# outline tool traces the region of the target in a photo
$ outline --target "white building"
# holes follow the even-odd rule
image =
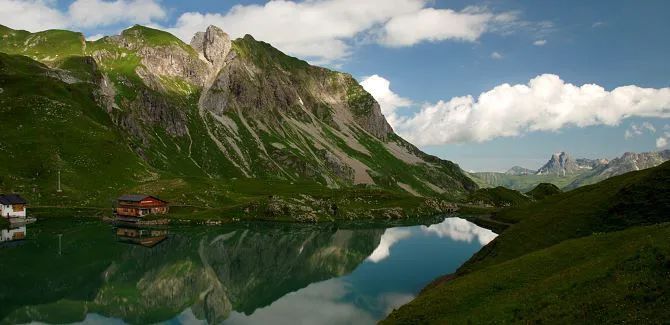
[[[18,195],[16,194],[10,194],[8,195],[0,195],[0,216],[8,219],[13,218],[26,218],[26,209],[27,201]]]

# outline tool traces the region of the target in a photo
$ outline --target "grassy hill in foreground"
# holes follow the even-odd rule
[[[386,323],[427,323],[553,322],[564,323],[587,322],[661,322],[667,320],[670,303],[666,294],[670,289],[670,216],[667,212],[670,208],[670,162],[661,166],[608,179],[600,183],[557,195],[523,207],[508,209],[494,217],[499,220],[516,223],[485,247],[460,268],[453,279],[444,278],[429,286],[413,301],[390,315]]]

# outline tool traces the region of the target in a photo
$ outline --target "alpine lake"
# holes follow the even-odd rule
[[[381,224],[346,224],[237,223],[214,226],[177,225],[143,228],[130,225],[113,225],[90,218],[46,218],[35,223],[3,230],[0,247],[0,323],[25,323],[144,324],[148,323],[183,324],[373,324],[413,298],[421,289],[439,276],[453,272],[484,245],[496,237],[495,233],[453,215],[440,218],[431,225],[390,226]]]

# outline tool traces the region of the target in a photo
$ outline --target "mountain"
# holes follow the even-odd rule
[[[542,200],[547,197],[562,193],[562,192],[556,185],[549,183],[540,183],[532,190],[526,193],[529,196],[536,200]]]
[[[536,171],[522,167],[518,166],[514,166],[505,172],[506,175],[513,175],[517,176],[522,175],[529,175],[534,174],[537,172]]]
[[[527,193],[541,183],[549,183],[555,185],[559,188],[567,190],[573,189],[584,185],[593,184],[611,177],[623,174],[627,172],[645,169],[657,166],[670,159],[670,149],[658,152],[636,153],[626,153],[622,156],[611,160],[605,159],[593,159],[581,158],[573,159],[569,154],[564,152],[553,154],[549,161],[536,172],[530,172],[526,173],[524,168],[516,166],[504,173],[488,172],[477,172],[468,174],[481,187],[489,187],[502,186]]]
[[[585,167],[578,164],[570,155],[564,152],[553,154],[549,161],[537,171],[537,175],[556,175],[560,176],[573,175],[581,172]]]
[[[584,169],[591,169],[596,168],[600,166],[608,164],[610,162],[606,159],[595,159],[579,158],[575,160],[578,166],[579,166]]]
[[[565,188],[569,189],[576,188],[584,185],[593,184],[608,178],[626,173],[632,171],[642,170],[660,165],[666,161],[670,160],[670,150],[662,150],[664,151],[639,153],[626,152],[622,156],[602,164],[597,165],[590,171],[581,175]]]
[[[598,183],[555,195],[528,205],[510,208],[492,216],[493,220],[514,223],[471,258],[454,274],[440,278],[424,289],[415,300],[393,312],[383,323],[393,324],[420,323],[489,323],[493,320],[502,323],[662,323],[670,316],[670,300],[666,294],[670,288],[670,240],[670,216],[667,212],[670,207],[670,161],[656,167],[616,176]]]
[[[219,28],[212,26],[194,36],[189,45],[169,33],[141,26],[134,26],[117,35],[104,37],[96,41],[86,41],[82,34],[63,30],[54,30],[32,33],[0,26],[0,118],[4,123],[18,127],[4,130],[0,159],[0,190],[25,193],[29,200],[44,205],[55,204],[105,206],[120,193],[142,191],[162,195],[173,203],[206,207],[219,202],[236,206],[258,197],[279,194],[291,187],[304,191],[347,188],[357,185],[417,196],[456,198],[465,196],[477,187],[456,164],[424,153],[395,134],[382,114],[379,105],[351,75],[317,67],[287,55],[249,35],[234,41]],[[63,193],[56,193],[58,170],[63,181]],[[247,191],[252,197],[237,196],[238,191]],[[243,182],[239,180],[264,180],[268,182]]]

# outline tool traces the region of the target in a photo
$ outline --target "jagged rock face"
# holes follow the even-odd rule
[[[200,60],[176,45],[162,47],[143,47],[137,52],[142,58],[141,63],[148,72],[154,76],[173,77],[182,78],[195,85],[201,85],[204,83],[207,70]]]
[[[580,168],[592,169],[595,168],[608,164],[610,162],[606,159],[594,159],[578,158],[580,159],[576,159],[576,162]]]
[[[534,174],[537,172],[536,171],[518,166],[514,166],[504,173],[506,174],[509,175],[517,175],[515,176],[524,175],[529,175]]]
[[[599,175],[603,177],[611,177],[633,171],[645,169],[657,166],[670,159],[670,150],[663,150],[665,151],[640,153],[627,152],[620,157],[612,160],[599,171]]]
[[[230,39],[229,35],[216,26],[209,26],[205,32],[197,32],[189,44],[206,60],[206,61],[215,66],[219,65],[220,61],[225,60],[232,47],[232,43]]]
[[[571,175],[577,173],[579,173],[581,168],[579,166],[566,152],[562,152],[553,154],[550,160],[542,167],[538,170],[537,175],[544,175],[551,174],[560,176],[563,175]]]

